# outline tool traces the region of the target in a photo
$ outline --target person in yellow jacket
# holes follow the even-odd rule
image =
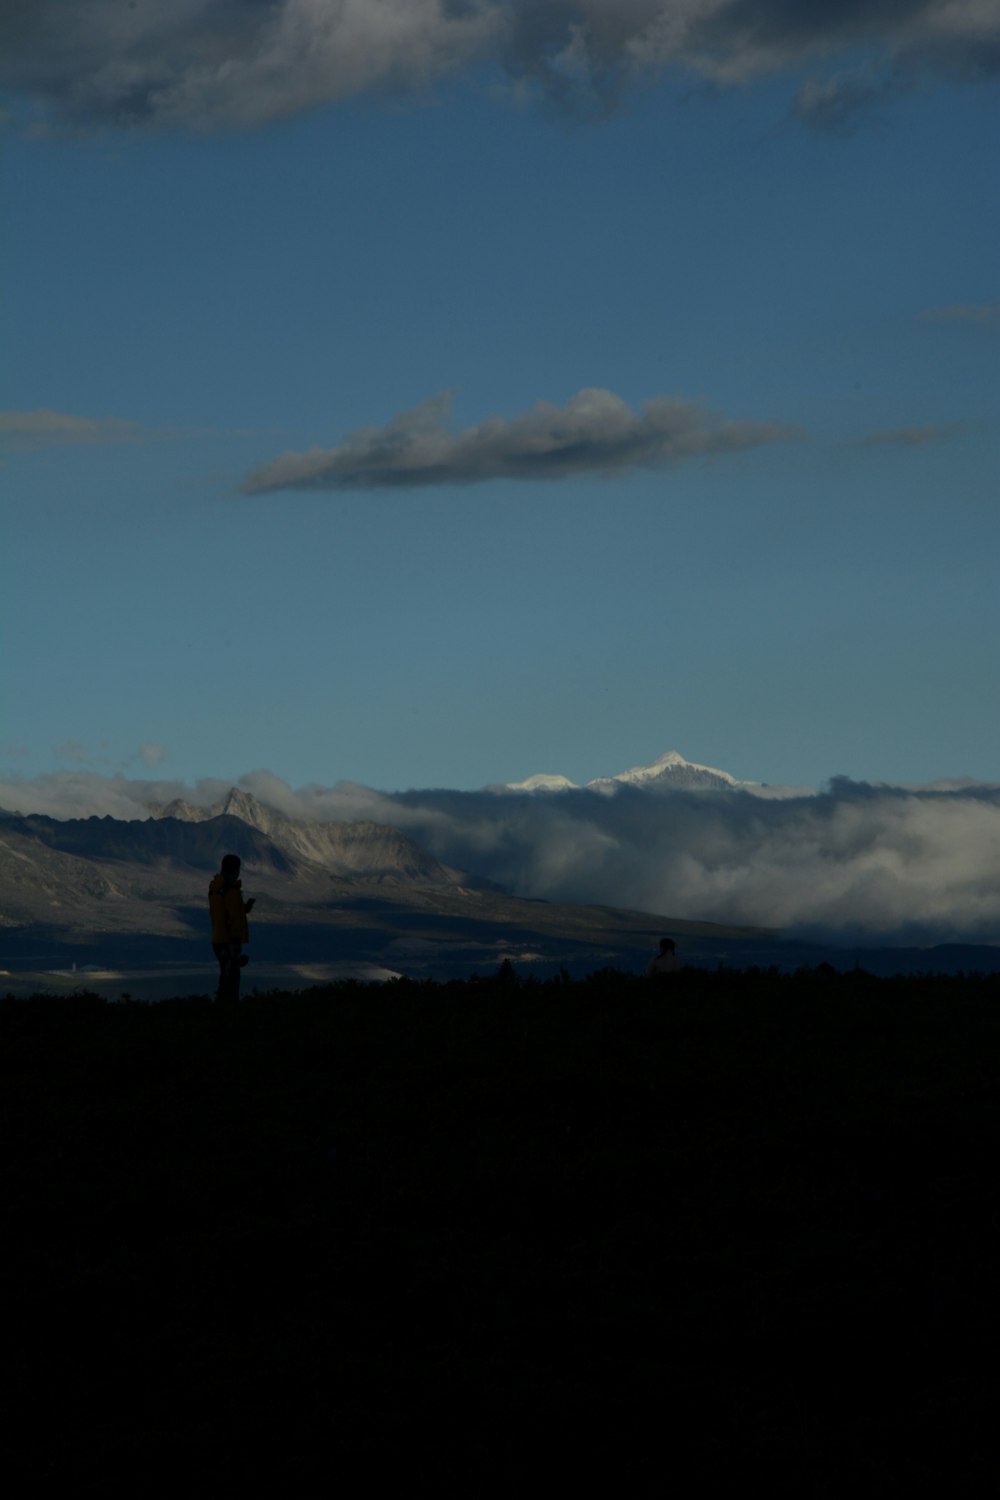
[[[253,898],[244,902],[240,877],[241,862],[238,856],[230,854],[222,858],[220,872],[213,877],[208,891],[212,946],[219,964],[220,972],[217,1001],[239,1000],[240,969],[248,962],[241,948],[249,939],[247,916],[255,903]]]

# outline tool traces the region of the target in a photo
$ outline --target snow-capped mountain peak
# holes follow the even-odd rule
[[[611,795],[628,786],[651,791],[749,789],[755,788],[757,783],[738,780],[728,772],[688,761],[678,751],[670,750],[648,765],[637,766],[614,775],[596,778],[586,783],[585,789]],[[547,793],[581,789],[565,776],[542,774],[497,789],[502,791]]]
[[[604,792],[617,790],[622,784],[651,789],[668,789],[672,788],[701,789],[739,788],[750,784],[738,780],[728,772],[688,761],[675,750],[670,750],[649,765],[635,767],[609,777],[596,778],[586,784],[590,789]]]
[[[516,791],[554,791],[573,790],[578,789],[577,784],[562,775],[553,775],[541,773],[530,777],[523,781],[506,785],[503,790]]]

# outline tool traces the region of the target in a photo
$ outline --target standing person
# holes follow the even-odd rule
[[[674,940],[668,937],[664,937],[660,939],[658,954],[652,958],[646,970],[646,978],[651,980],[662,981],[677,970],[677,960]]]
[[[249,939],[247,915],[255,904],[254,898],[243,900],[240,876],[241,863],[238,856],[230,854],[223,857],[219,873],[213,877],[208,891],[212,946],[219,964],[220,971],[217,1001],[236,1001],[239,997],[240,970],[248,961],[241,948]]]

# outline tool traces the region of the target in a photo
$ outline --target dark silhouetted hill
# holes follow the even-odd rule
[[[5,1467],[11,1492],[107,1496],[155,1483],[185,1494],[325,1494],[725,1496],[752,1491],[811,1497],[991,1494],[996,1471],[1000,1123],[995,1062],[1000,1042],[997,981],[682,971],[666,993],[626,974],[600,973],[583,982],[350,985],[251,997],[230,1013],[203,1000],[107,1005],[93,996],[0,1003],[5,1336],[10,1353]]]

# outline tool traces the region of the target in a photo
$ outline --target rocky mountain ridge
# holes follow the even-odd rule
[[[459,883],[467,878],[445,866],[397,828],[369,820],[324,823],[294,819],[234,786],[220,801],[204,809],[179,799],[151,810],[151,820],[172,821],[189,824],[205,824],[221,817],[235,818],[269,839],[276,847],[295,860],[305,860],[344,878],[376,880],[395,879],[414,883],[441,884]]]
[[[205,810],[176,802],[144,819],[97,817],[58,820],[44,815],[0,813],[0,929],[41,924],[59,928],[171,932],[177,927],[177,910],[189,903],[203,904],[207,881],[226,852],[238,855],[255,892],[285,903],[335,900],[354,890],[369,888],[446,891],[476,884],[474,879],[446,867],[397,829],[370,821],[321,825],[294,821],[235,788],[218,804]]]

